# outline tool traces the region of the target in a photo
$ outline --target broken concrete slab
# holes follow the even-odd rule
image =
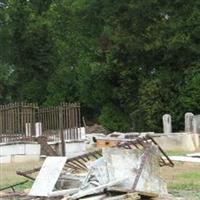
[[[158,148],[153,144],[148,150],[148,155],[145,155],[141,150],[135,149],[127,149],[111,148],[107,148],[103,150],[103,154],[107,163],[108,170],[110,179],[117,178],[125,177],[128,173],[129,178],[120,185],[120,186],[130,190],[134,189],[137,191],[148,192],[159,194],[167,194],[167,186],[162,180],[159,175],[159,152]],[[133,187],[135,183],[135,188],[133,188]],[[140,176],[138,177],[139,172]]]

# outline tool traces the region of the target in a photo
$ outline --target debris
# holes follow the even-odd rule
[[[47,137],[43,136],[40,136],[36,138],[36,141],[39,142],[37,143],[41,145],[41,150],[42,154],[49,156],[58,156],[58,155],[54,149],[47,143],[48,141]]]
[[[109,147],[116,147],[114,146],[122,147],[128,149],[136,148],[138,149],[142,149],[148,145],[149,145],[153,144],[157,146],[160,152],[165,159],[165,161],[160,155],[160,166],[164,166],[167,165],[172,167],[173,166],[173,162],[171,162],[171,161],[167,155],[154,139],[151,136],[147,135],[143,137],[138,137],[135,139],[131,139],[113,138],[96,138],[97,144],[97,146],[102,148]]]
[[[68,157],[47,157],[36,179],[33,185],[29,194],[31,196],[49,196],[53,190],[57,181],[58,178],[66,162],[67,158]]]
[[[9,189],[12,189],[13,192],[15,192],[15,187],[19,185],[22,185],[28,182],[28,180],[24,180],[26,181],[19,182],[15,184],[10,185],[2,188],[0,188],[0,192],[1,191]]]
[[[144,137],[138,137],[138,138],[133,140],[121,141],[118,145],[118,147],[123,147],[127,149],[135,149],[133,148],[139,149],[143,149],[148,146],[151,146],[153,144],[157,147],[161,155],[159,157],[159,163],[161,167],[164,166],[168,166],[173,167],[174,165],[173,163],[167,155],[154,139],[151,136],[147,135]],[[163,159],[164,157],[165,159],[165,160]]]
[[[112,148],[104,149],[103,154],[107,162],[107,168],[109,175],[110,179],[115,178],[125,177],[128,173],[128,179],[121,184],[120,183],[120,187],[127,189],[131,191],[138,191],[151,193],[162,194],[166,194],[167,192],[166,186],[164,182],[160,179],[159,174],[159,153],[158,149],[154,144],[142,150],[138,149],[126,149]]]
[[[192,157],[200,158],[200,153],[194,153],[190,154],[187,154],[187,156]]]
[[[16,174],[22,176],[23,176],[32,180],[34,180],[36,179],[29,175],[30,174],[31,174],[40,170],[42,168],[38,167],[40,168],[37,168],[30,170],[22,172],[23,171],[16,171]]]
[[[59,196],[70,195],[75,193],[79,191],[79,188],[73,188],[75,189],[71,189],[56,191],[52,192],[47,196],[52,197]]]
[[[108,132],[103,126],[96,124],[95,124],[91,126],[86,126],[86,133],[100,133],[107,134]]]
[[[179,156],[170,156],[169,158],[174,161],[187,162],[189,162],[200,163],[200,158],[198,157],[193,157]]]
[[[137,192],[133,192],[135,193],[131,193],[120,195],[115,196],[104,198],[107,200],[120,200],[124,199],[129,200],[140,200],[141,199]]]
[[[109,183],[102,185],[99,186],[94,188],[90,188],[86,190],[81,190],[76,194],[72,195],[69,199],[73,200],[78,199],[85,196],[93,194],[96,194],[104,191],[104,189],[110,186],[116,185],[122,182],[128,178],[126,177],[125,177],[112,181],[109,182]]]
[[[165,166],[173,167],[173,163],[158,144],[148,135],[132,139],[118,138],[117,142],[111,147],[89,152],[66,158],[67,157],[47,157],[37,177],[29,194],[30,196],[49,197],[61,197],[65,200],[74,200],[78,199],[91,200],[102,200],[100,199],[117,200],[124,199],[131,200],[153,198],[167,194],[167,189],[166,185],[159,176],[159,168]],[[39,168],[23,172],[18,172],[19,175],[31,178],[30,174],[40,169]]]
[[[67,159],[66,167],[72,170],[77,171],[87,171],[87,167],[85,163],[91,160],[92,158],[92,160],[100,158],[102,155],[102,150],[95,150],[97,151],[92,151],[87,153],[79,154],[78,156],[72,157]]]
[[[0,199],[4,199],[14,197],[25,197],[27,194],[23,192],[0,192]]]
[[[99,195],[94,195],[87,197],[81,198],[81,200],[101,200],[105,199],[107,195],[105,194],[97,194]]]

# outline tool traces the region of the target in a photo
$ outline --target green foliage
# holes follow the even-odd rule
[[[199,1],[195,0],[191,2],[186,1],[140,0],[120,0],[116,1],[110,0],[62,0],[58,1],[48,0],[32,0],[28,1],[22,0],[9,0],[0,5],[0,70],[3,74],[0,78],[1,102],[20,100],[33,101],[48,105],[57,104],[61,101],[78,101],[82,104],[84,118],[98,120],[110,130],[158,131],[162,131],[161,118],[164,113],[172,114],[174,130],[179,130],[183,128],[183,118],[184,112],[191,111],[195,113],[200,113],[199,103],[200,99],[199,92],[200,74],[199,67],[200,59],[199,54],[200,26]],[[5,66],[12,66],[12,72],[7,70]]]
[[[0,73],[1,71],[0,76],[0,103],[2,103],[9,102],[11,99],[11,90],[12,86],[14,83],[13,78],[12,80],[12,75],[13,71],[12,67],[7,64],[4,64],[0,62]]]
[[[102,109],[102,111],[99,117],[99,121],[107,130],[112,131],[126,131],[130,130],[130,124],[127,117],[116,107],[112,105],[107,105],[109,106],[104,106]]]
[[[189,108],[191,112],[198,113],[200,112],[199,104],[200,100],[200,90],[199,86],[200,82],[200,67],[198,63],[197,65],[190,68],[186,71],[186,73],[184,83],[181,89],[181,95],[180,100],[183,106],[183,110],[184,108],[185,110]]]

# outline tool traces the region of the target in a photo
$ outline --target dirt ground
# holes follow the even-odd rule
[[[173,168],[169,167],[164,167],[160,169],[160,173],[163,178],[167,183],[169,192],[178,197],[183,197],[187,200],[200,200],[200,164],[184,163],[177,162]],[[42,162],[27,162],[25,163],[0,164],[0,188],[22,181],[26,180],[26,179],[20,176],[16,175],[17,170],[21,171],[35,168],[39,166],[41,166]],[[26,190],[31,187],[32,183],[31,181],[23,185],[16,187],[17,192],[18,191],[22,191]]]

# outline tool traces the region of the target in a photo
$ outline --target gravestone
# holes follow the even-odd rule
[[[25,133],[26,137],[31,137],[31,123],[26,123],[25,126]]]
[[[170,133],[172,133],[172,126],[171,119],[171,115],[167,114],[163,115],[163,131],[165,134]]]
[[[194,133],[198,133],[199,135],[200,131],[200,115],[194,115],[193,120],[193,131]]]
[[[193,125],[194,114],[190,112],[186,112],[188,113],[185,113],[185,132],[191,132],[191,134],[194,130]]]
[[[42,135],[42,123],[40,122],[39,122],[35,123],[35,125],[36,137],[38,137]]]

